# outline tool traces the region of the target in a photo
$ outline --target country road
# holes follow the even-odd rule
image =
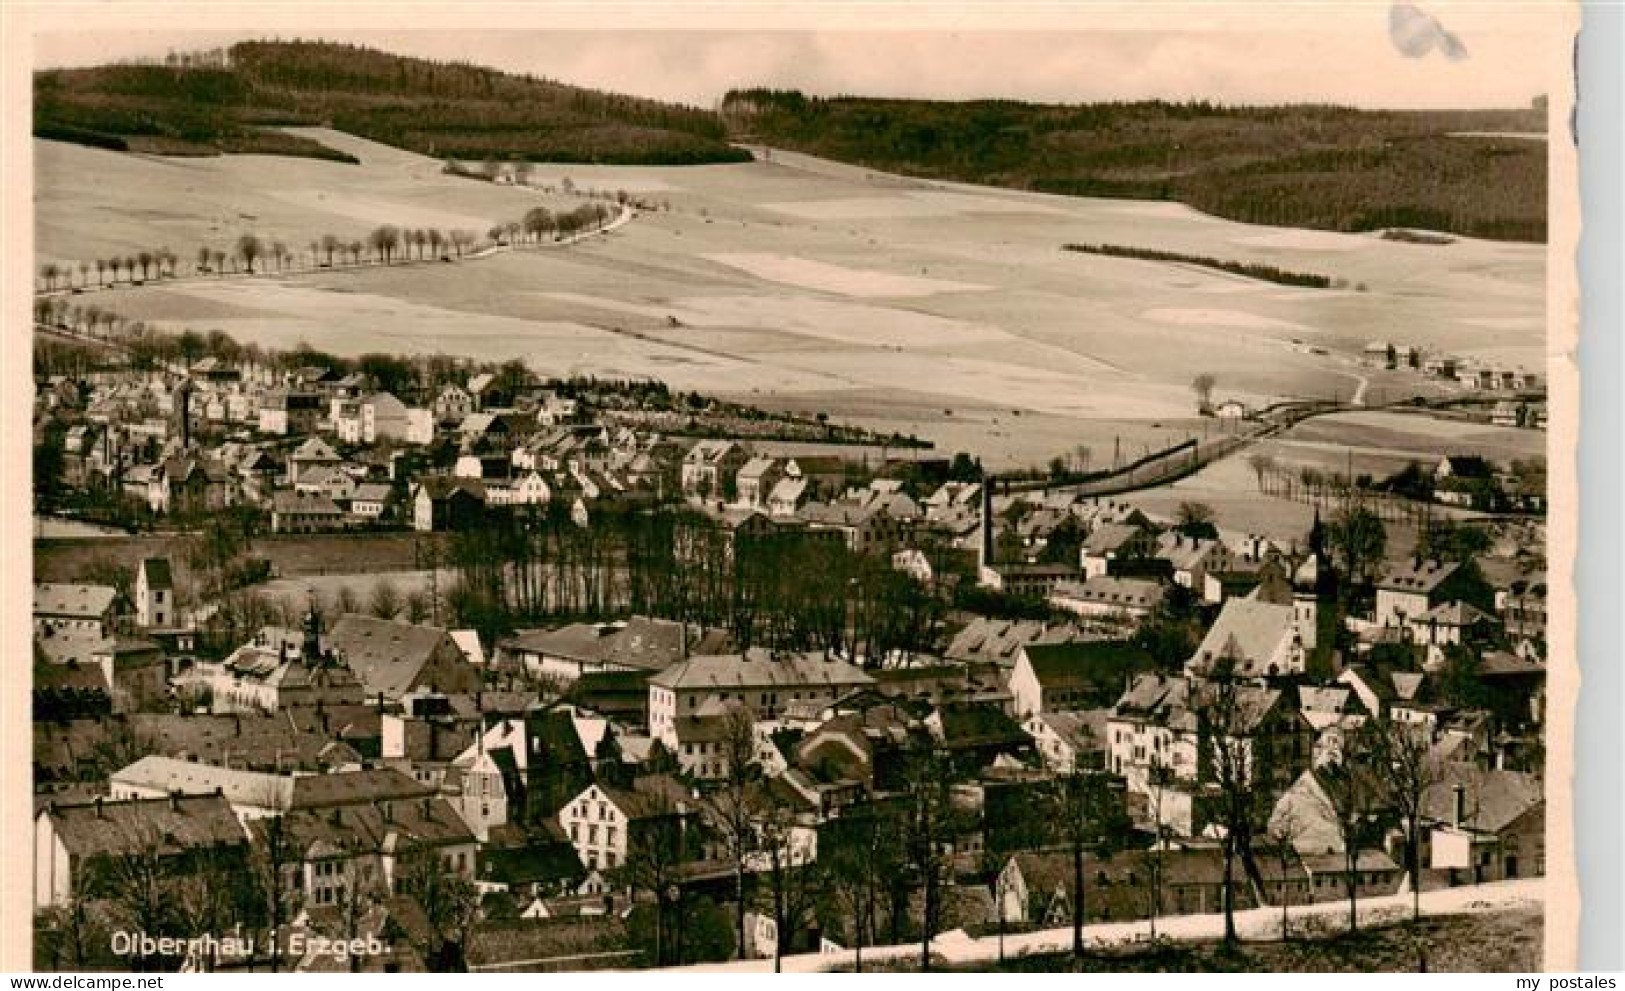
[[[1545,879],[1534,878],[1422,892],[1421,913],[1429,916],[1475,914],[1544,904]],[[1000,943],[997,935],[973,938],[956,931],[939,935],[932,943],[932,952],[951,966],[971,966],[997,961]],[[1158,937],[1185,942],[1219,940],[1223,935],[1223,914],[1165,917],[1156,924]],[[1068,952],[1073,934],[1068,927],[1004,936],[1005,957]],[[1085,927],[1085,942],[1097,949],[1150,940],[1148,920],[1096,924]],[[1394,924],[1411,916],[1411,894],[1407,893],[1363,899],[1358,904],[1361,926]],[[1268,906],[1236,913],[1236,925],[1243,940],[1268,942],[1280,939],[1280,907]],[[852,966],[854,954],[850,949],[824,953],[791,955],[781,959],[782,971],[789,973],[819,973]],[[1348,902],[1339,900],[1288,909],[1295,931],[1311,918],[1335,930],[1346,922]],[[747,973],[774,971],[771,958],[666,968],[672,971]],[[918,959],[921,945],[915,943],[862,949],[864,964],[885,960]]]

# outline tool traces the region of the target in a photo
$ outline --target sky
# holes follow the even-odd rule
[[[302,24],[284,17],[272,28],[195,31],[44,31],[34,37],[37,67],[81,65],[227,44],[247,38],[318,38],[364,44],[402,54],[460,60],[597,88],[710,107],[730,88],[752,86],[796,88],[813,95],[849,94],[940,99],[1002,98],[1057,102],[1150,99],[1206,99],[1228,103],[1320,102],[1369,107],[1522,107],[1552,87],[1553,55],[1564,42],[1541,4],[1404,4],[1406,19],[1396,26],[1392,4],[1354,0],[1342,3],[1232,3],[1223,8],[1193,0],[1103,11],[1067,9],[1059,25],[1043,30],[956,29],[954,19],[893,18],[881,29],[785,30],[775,26],[728,30],[535,30],[523,24],[504,30],[383,30]],[[1030,23],[1014,15],[992,23],[1023,28]],[[461,17],[460,25],[493,18]]]

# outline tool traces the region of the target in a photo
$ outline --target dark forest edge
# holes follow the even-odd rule
[[[1212,215],[1241,222],[1353,232],[1410,228],[1513,241],[1545,241],[1546,229],[1546,144],[1510,137],[1511,132],[1545,132],[1544,100],[1522,110],[1374,111],[1319,105],[1232,107],[1204,101],[1050,105],[1005,101],[944,102],[853,97],[814,98],[792,90],[744,89],[727,93],[720,114],[738,140],[763,144],[924,179],[968,182],[1044,193],[1181,202]],[[1510,132],[1507,139],[1460,139],[1457,132]]]
[[[747,89],[729,91],[718,112],[609,93],[469,65],[396,56],[358,46],[296,41],[241,43],[218,52],[170,56],[160,63],[42,71],[34,75],[35,136],[109,149],[170,155],[275,154],[353,162],[353,157],[278,127],[321,125],[436,158],[642,165],[678,165],[748,161],[749,154],[729,141],[764,143],[900,174],[1067,195],[1178,201],[1213,215],[1243,222],[1354,232],[1404,228],[1514,241],[1542,242],[1547,232],[1545,144],[1511,137],[1512,132],[1545,131],[1543,100],[1524,110],[1372,111],[1321,105],[1230,107],[1203,101],[1049,105],[1004,101],[942,102],[853,97],[812,98],[795,91]],[[1502,131],[1508,138],[1454,136]]]
[[[1087,244],[1069,243],[1062,246],[1067,251],[1147,261],[1190,264],[1252,279],[1294,287],[1323,289],[1332,287],[1333,279],[1323,275],[1296,272],[1262,264],[1228,261],[1210,257],[1112,244]]]
[[[710,112],[456,63],[402,57],[358,46],[296,41],[239,43],[226,50],[188,55],[173,54],[157,64],[123,64],[37,72],[34,77],[35,136],[115,150],[173,155],[272,154],[354,162],[353,156],[275,128],[320,125],[432,157],[472,159],[497,158],[557,162],[662,165],[746,161],[750,155],[729,145],[721,122]]]

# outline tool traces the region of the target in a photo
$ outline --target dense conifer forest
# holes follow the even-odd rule
[[[277,129],[278,125],[327,126],[436,158],[656,164],[740,161],[749,156],[725,143],[722,124],[713,113],[460,64],[401,57],[357,46],[312,42],[249,42],[203,56],[173,56],[158,63],[39,72],[34,79],[36,136],[117,149],[169,154],[269,153],[345,160],[349,156]]]
[[[1332,106],[1230,107],[1201,101],[1048,105],[1003,101],[945,102],[847,97],[813,98],[794,91],[750,89],[729,92],[719,113],[577,87],[470,65],[403,57],[352,45],[297,42],[246,42],[218,52],[171,56],[158,62],[42,71],[34,79],[36,136],[122,150],[166,154],[268,153],[348,160],[344,153],[279,129],[279,125],[323,125],[436,158],[667,165],[744,161],[750,156],[729,141],[763,143],[916,177],[973,182],[1050,193],[1179,201],[1229,220],[1342,231],[1419,229],[1506,240],[1541,241],[1546,237],[1546,146],[1517,134],[1545,131],[1544,108],[1485,111],[1364,111]]]
[[[963,181],[1060,194],[1174,200],[1231,220],[1342,231],[1419,228],[1494,239],[1541,241],[1546,237],[1546,147],[1543,141],[1484,132],[1545,132],[1544,109],[1493,111],[1366,111],[1330,106],[1227,107],[1211,103],[1138,102],[1060,106],[1001,101],[945,102],[848,97],[817,99],[794,91],[751,89],[728,93],[721,115],[738,138],[923,178]]]

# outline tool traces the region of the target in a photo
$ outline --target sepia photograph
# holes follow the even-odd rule
[[[4,404],[32,436],[7,460],[8,558],[30,563],[32,616],[16,565],[6,595],[7,786],[8,970],[176,973],[919,972],[1533,972],[1574,967],[1578,910],[1570,821],[1575,660],[1576,206],[1570,4],[1346,3],[730,11],[717,7],[385,9],[326,20],[311,10],[43,9],[17,38],[7,142],[24,168],[7,264],[27,262]]]

